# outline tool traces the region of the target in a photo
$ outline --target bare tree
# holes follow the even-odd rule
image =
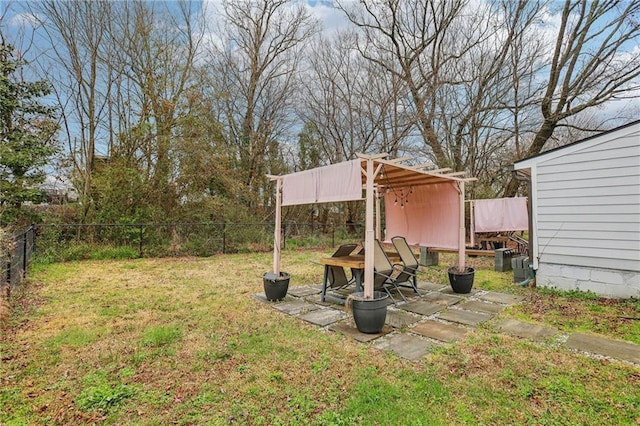
[[[439,139],[436,126],[438,89],[446,82],[442,71],[448,64],[464,53],[453,48],[454,36],[450,31],[455,22],[460,19],[460,13],[466,4],[466,0],[434,1],[406,2],[399,1],[371,2],[363,1],[354,6],[350,3],[338,3],[338,7],[344,11],[349,20],[361,30],[362,37],[357,47],[363,57],[380,67],[381,71],[386,72],[405,83],[409,94],[422,138],[431,150],[430,154],[437,164],[443,167],[449,165],[449,159]],[[455,46],[462,49],[466,46]]]
[[[457,50],[466,52],[457,59],[444,66],[443,74],[449,76],[439,90],[438,108],[440,112],[437,120],[438,133],[449,159],[449,163],[453,169],[465,169],[480,179],[471,189],[471,195],[493,196],[502,189],[502,172],[512,159],[511,152],[514,139],[517,145],[520,132],[530,133],[531,124],[527,120],[538,101],[532,95],[533,80],[539,68],[536,62],[541,50],[540,43],[533,39],[523,42],[534,30],[539,10],[538,5],[527,0],[513,1],[498,1],[475,5],[474,13],[456,22],[453,27],[456,41],[461,47]]]
[[[124,105],[117,101],[121,108],[132,109],[132,127],[128,129],[134,145],[121,150],[131,153],[136,152],[139,164],[143,167],[150,182],[149,194],[166,213],[175,206],[177,195],[175,185],[176,172],[175,163],[171,153],[172,137],[180,119],[180,106],[189,87],[194,84],[194,71],[197,54],[203,35],[204,25],[199,25],[190,2],[181,1],[167,5],[137,2],[123,3],[118,9],[118,16],[113,24],[112,40],[117,49],[112,58],[127,80],[118,84],[119,96],[125,96]],[[119,114],[122,118],[128,111],[120,110]]]
[[[626,0],[580,1],[566,0],[562,6],[559,24],[548,66],[544,71],[546,76],[540,99],[541,120],[533,140],[524,153],[523,157],[533,156],[541,152],[559,126],[569,125],[568,118],[615,99],[624,99],[640,97],[640,52],[637,48],[640,31],[640,3]],[[520,183],[513,177],[505,189],[505,196],[515,195]]]
[[[318,134],[318,143],[326,163],[334,163],[355,158],[355,152],[388,152],[393,155],[408,147],[408,135],[414,125],[413,114],[408,114],[402,107],[402,98],[406,93],[404,84],[392,75],[380,73],[377,68],[361,57],[353,47],[356,41],[355,34],[347,32],[337,34],[333,39],[320,38],[315,42],[308,59],[309,69],[299,75],[306,83],[301,91],[298,112],[303,121],[311,126]]]
[[[252,204],[260,192],[260,187],[264,182],[264,173],[269,171],[269,160],[276,162],[277,157],[269,158],[278,142],[292,126],[294,93],[297,81],[295,75],[302,57],[301,50],[318,28],[303,4],[285,0],[241,0],[243,1],[223,1],[222,19],[220,31],[223,39],[212,50],[211,62],[217,90],[220,95],[218,99],[229,142],[229,147],[238,165],[238,173],[242,174],[249,198],[245,201]]]
[[[343,31],[330,38],[323,37],[316,39],[307,57],[308,68],[299,74],[303,83],[298,98],[298,114],[305,124],[305,130],[300,134],[298,164],[304,167],[312,167],[354,159],[357,152],[387,152],[394,156],[409,148],[409,134],[414,125],[413,116],[402,109],[401,97],[406,94],[404,84],[392,75],[380,73],[378,69],[363,58],[354,48],[356,40],[353,32]],[[325,225],[328,219],[329,208],[325,206],[312,207],[312,218],[317,211],[320,222]],[[341,207],[346,207],[346,216],[352,223],[357,217],[358,203],[347,203]]]
[[[62,126],[66,139],[75,177],[78,181],[82,196],[87,199],[90,195],[98,138],[107,139],[109,135],[107,112],[107,102],[111,85],[109,64],[103,60],[108,56],[105,40],[109,32],[108,23],[113,17],[110,1],[82,2],[61,2],[48,0],[30,4],[32,13],[40,19],[47,36],[48,46],[47,54],[39,58],[40,66],[54,83],[54,92],[62,108]],[[84,214],[85,216],[91,203],[85,203]]]
[[[64,107],[64,124],[75,175],[81,182],[83,196],[92,198],[94,172],[97,153],[101,152],[108,161],[118,156],[118,164],[126,164],[139,170],[144,175],[146,196],[167,212],[175,205],[175,163],[171,156],[171,139],[178,122],[183,95],[192,82],[192,72],[204,26],[196,22],[196,13],[191,2],[153,3],[130,1],[117,3],[104,0],[85,2],[76,1],[64,2],[46,0],[32,5],[32,12],[42,20],[48,43],[48,62],[41,61],[42,67],[55,77],[56,94]],[[84,215],[92,204],[86,202]]]
[[[535,72],[535,64],[527,58],[522,59],[517,43],[529,32],[537,17],[538,5],[527,1],[506,1],[498,0],[471,4],[464,0],[442,2],[429,0],[420,2],[362,2],[358,5],[347,4],[340,6],[350,20],[362,31],[358,48],[364,58],[405,85],[408,95],[403,110],[412,112],[422,139],[428,148],[424,154],[439,166],[459,170],[465,168],[475,176],[481,176],[481,182],[475,188],[494,186],[491,170],[500,166],[502,157],[513,137],[513,131],[508,118],[515,113],[523,115],[516,107],[532,106],[529,97],[521,102],[514,92],[513,82],[530,78]],[[518,56],[517,63],[513,67],[509,61]],[[523,51],[529,53],[538,51],[533,47]]]
[[[560,23],[552,50],[548,51],[540,23],[548,13],[554,13],[555,2],[508,1],[498,0],[471,4],[465,0],[443,2],[430,0],[415,2],[390,1],[378,2],[364,0],[356,4],[348,2],[337,5],[360,31],[361,37],[357,45],[363,57],[406,84],[422,138],[429,149],[426,153],[441,167],[466,168],[481,178],[482,192],[514,194],[519,185],[507,175],[498,176],[492,169],[505,170],[508,162],[540,152],[557,127],[579,122],[568,118],[613,99],[638,96],[640,69],[640,54],[633,43],[638,39],[640,4],[620,0],[592,1],[566,1],[559,12]]]

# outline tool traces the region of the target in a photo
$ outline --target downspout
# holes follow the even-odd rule
[[[531,281],[535,279],[535,271],[532,264],[530,264],[529,267],[529,277],[525,279],[525,280],[515,284],[518,286],[523,287],[528,286]]]

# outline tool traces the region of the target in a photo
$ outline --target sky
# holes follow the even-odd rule
[[[298,0],[306,3],[309,12],[322,23],[324,35],[330,35],[334,32],[350,25],[342,12],[334,8],[330,0]],[[21,0],[0,0],[0,14],[2,26],[2,31],[9,31],[9,38],[17,38],[22,30],[28,32],[33,20],[28,15],[16,13],[28,2]],[[559,23],[559,10],[550,10],[542,17],[541,26],[543,37],[548,39],[548,44],[552,46]],[[624,100],[610,102],[605,109],[608,115],[617,116],[624,112],[629,114],[629,110],[640,110],[640,100],[630,101]],[[208,16],[208,22],[215,21],[220,14],[215,12],[220,8],[222,0],[202,0],[198,7],[207,12]],[[216,35],[211,32],[210,39],[215,42]],[[485,0],[471,0],[469,1],[481,3]],[[639,50],[640,46],[636,44],[635,49]]]

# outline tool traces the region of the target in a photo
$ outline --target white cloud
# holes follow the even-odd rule
[[[324,32],[332,33],[349,25],[348,21],[342,12],[334,6],[332,1],[320,0],[306,0],[306,6],[310,14],[318,20],[322,24]],[[209,23],[217,23],[221,15],[222,5],[222,0],[203,0],[202,8]],[[297,2],[290,3],[292,7],[296,6]]]
[[[9,19],[9,26],[18,28],[27,27],[34,27],[39,26],[40,22],[39,18],[35,15],[30,13],[18,13]]]
[[[327,35],[331,35],[340,30],[350,25],[343,12],[333,6],[331,2],[321,1],[307,1],[307,7],[310,12],[323,26],[323,32]]]

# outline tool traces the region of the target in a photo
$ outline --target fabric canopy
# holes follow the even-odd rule
[[[276,212],[274,235],[274,273],[280,273],[281,207],[302,204],[361,200],[366,193],[364,242],[365,250],[364,273],[364,298],[372,298],[374,291],[374,240],[379,237],[379,227],[374,227],[374,220],[381,216],[375,214],[374,201],[376,190],[386,192],[387,234],[391,237],[397,235],[405,236],[410,244],[416,244],[458,249],[458,269],[464,270],[465,248],[464,206],[464,184],[476,178],[461,178],[459,172],[446,174],[450,169],[425,170],[425,165],[410,166],[401,164],[406,158],[390,160],[386,152],[372,155],[356,154],[359,159],[282,176],[267,176],[272,180],[277,181]],[[394,195],[400,191],[400,200],[396,204]]]
[[[475,232],[491,232],[527,230],[529,224],[528,220],[527,197],[515,197],[513,198],[502,198],[494,199],[474,200],[474,222]]]
[[[282,195],[282,206],[330,202],[362,200],[362,174],[360,160],[354,160],[290,174],[283,176]]]
[[[429,247],[450,248],[458,248],[459,242],[459,228],[460,202],[456,182],[446,182],[390,192],[385,195],[386,233],[387,240],[395,236],[404,236],[409,244]]]

